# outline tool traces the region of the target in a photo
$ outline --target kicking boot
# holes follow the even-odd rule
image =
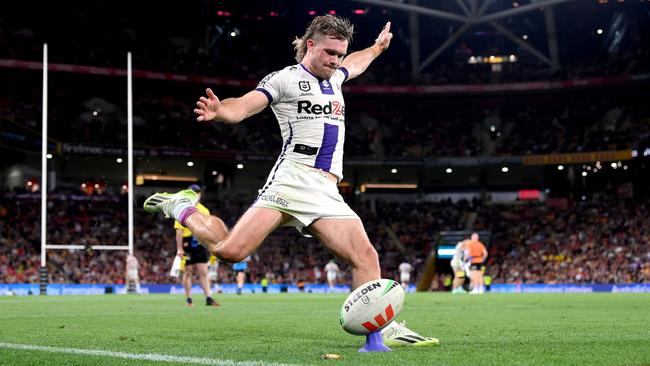
[[[148,198],[147,199],[144,204],[144,211],[151,213],[163,213],[168,218],[172,217],[178,220],[181,212],[187,207],[194,207],[198,200],[198,196],[196,192],[189,190],[183,190],[176,193],[156,193]]]
[[[405,322],[399,323],[394,321],[381,330],[383,338],[384,344],[390,347],[409,346],[436,346],[440,344],[439,340],[435,338],[421,336],[405,327]]]

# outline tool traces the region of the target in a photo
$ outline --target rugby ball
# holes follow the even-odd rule
[[[388,325],[399,313],[403,307],[405,297],[405,293],[402,287],[398,282],[387,279],[378,279],[363,284],[353,291],[347,298],[343,304],[340,311],[340,324],[346,332],[356,335],[365,335],[381,329]]]

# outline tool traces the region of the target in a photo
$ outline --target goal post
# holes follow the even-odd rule
[[[48,133],[48,47],[46,42],[43,46],[43,60],[42,124],[41,179],[41,255],[39,274],[39,291],[42,296],[47,294],[48,277],[47,262],[47,250],[123,250],[128,251],[128,256],[134,256],[134,201],[133,156],[133,110],[132,79],[132,58],[131,51],[127,53],[127,158],[128,179],[127,183],[128,203],[128,243],[124,245],[94,245],[90,246],[67,244],[57,244],[47,243],[47,210],[48,178],[47,171],[48,149],[47,141]],[[128,293],[135,292],[135,288],[127,286]]]
[[[46,263],[46,244],[47,212],[47,193],[48,189],[47,180],[47,138],[48,134],[47,127],[48,95],[48,47],[46,42],[43,46],[43,60],[42,67],[43,71],[42,94],[42,137],[41,141],[42,145],[41,158],[41,266],[39,271],[40,287],[40,294],[45,296],[48,281],[48,277]]]

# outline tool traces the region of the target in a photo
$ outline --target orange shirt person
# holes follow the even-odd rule
[[[478,264],[482,265],[485,261],[488,255],[487,250],[483,243],[478,240],[478,234],[473,233],[471,239],[467,241],[466,245],[466,249],[467,257],[469,258],[472,265]]]
[[[469,260],[470,264],[470,285],[472,289],[469,294],[481,294],[484,292],[483,279],[483,273],[485,269],[484,264],[488,255],[487,250],[483,243],[480,242],[478,233],[472,233],[470,240],[466,241],[465,248],[466,256]]]

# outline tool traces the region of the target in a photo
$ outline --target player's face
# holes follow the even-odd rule
[[[310,69],[316,76],[326,79],[329,79],[340,65],[347,51],[348,43],[346,40],[341,40],[323,36],[309,41],[313,42],[313,48],[311,48],[312,55]]]

